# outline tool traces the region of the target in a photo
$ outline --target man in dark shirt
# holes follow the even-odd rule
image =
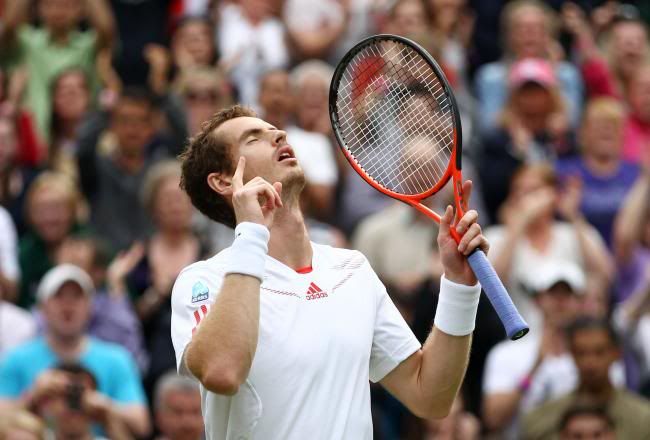
[[[140,190],[147,171],[159,159],[178,154],[187,136],[186,121],[182,111],[170,96],[159,97],[156,102],[145,90],[132,88],[124,90],[111,111],[92,114],[81,128],[79,138],[78,161],[82,190],[90,202],[91,212],[91,222],[98,234],[116,250],[125,249],[135,240],[145,236],[151,227],[149,218],[140,200]],[[108,127],[115,136],[116,146],[105,154],[98,150],[101,133]],[[168,133],[157,132],[154,124],[156,107],[160,108],[167,118]]]

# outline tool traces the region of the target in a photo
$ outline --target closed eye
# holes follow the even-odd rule
[[[255,142],[259,139],[255,138],[252,138],[248,140],[247,143],[248,144],[250,144]]]

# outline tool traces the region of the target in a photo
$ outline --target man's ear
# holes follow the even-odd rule
[[[207,182],[211,189],[223,196],[232,196],[232,177],[222,173],[210,173],[207,178]]]

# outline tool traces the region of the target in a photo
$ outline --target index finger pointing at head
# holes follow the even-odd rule
[[[234,190],[238,189],[243,187],[243,175],[245,167],[245,159],[242,155],[239,159],[237,166],[232,178],[232,185]]]

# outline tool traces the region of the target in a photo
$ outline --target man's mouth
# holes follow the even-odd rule
[[[282,147],[278,149],[277,156],[277,160],[279,161],[283,161],[289,159],[295,159],[295,155],[294,152],[291,147],[287,145]]]

